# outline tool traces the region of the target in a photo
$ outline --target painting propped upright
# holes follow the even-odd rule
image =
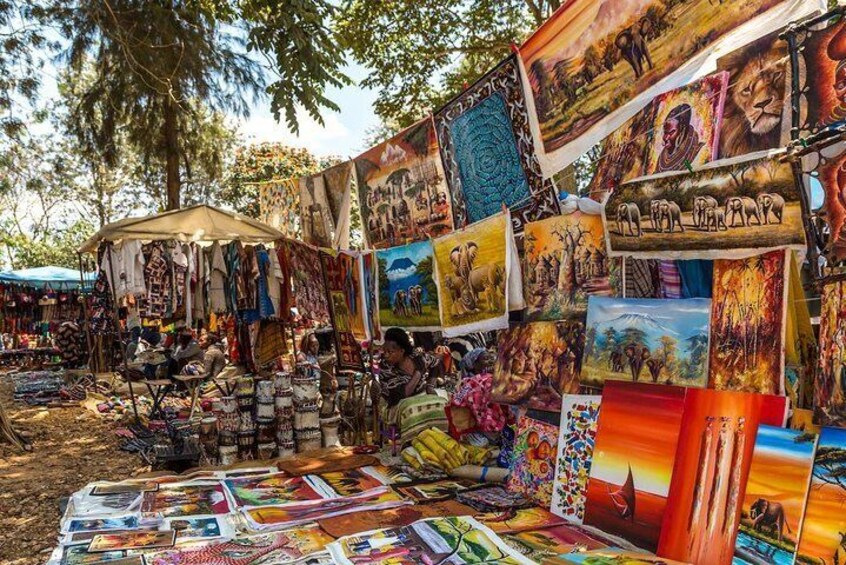
[[[564,395],[561,404],[561,417],[551,511],[572,523],[581,524],[584,518],[585,499],[592,462],[601,401],[602,397],[598,395],[573,395]]]

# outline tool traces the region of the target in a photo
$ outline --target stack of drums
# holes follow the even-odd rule
[[[319,369],[310,364],[301,363],[296,365],[296,372],[292,380],[294,412],[293,428],[296,442],[296,452],[300,453],[320,448],[322,444],[322,435],[320,429],[319,406],[319,384],[320,374]]]
[[[239,460],[251,460],[255,458],[256,431],[256,426],[253,413],[255,405],[255,382],[253,378],[249,376],[238,378],[236,385],[236,395],[239,412],[239,421],[237,437],[238,454]]]
[[[215,464],[218,458],[218,441],[219,437],[218,426],[218,418],[214,416],[202,418],[200,422],[199,438],[203,453],[208,464]]]
[[[276,449],[275,436],[275,397],[274,382],[270,380],[262,380],[256,382],[256,405],[257,455],[258,459],[265,460],[273,458]]]
[[[237,461],[237,441],[240,421],[238,403],[235,396],[223,397],[216,401],[213,408],[218,424],[218,440],[220,465],[229,465]]]
[[[279,457],[289,456],[295,454],[294,430],[293,426],[294,410],[292,380],[291,374],[286,372],[278,372],[274,378],[274,391],[275,395],[274,406],[276,425],[276,443]]]

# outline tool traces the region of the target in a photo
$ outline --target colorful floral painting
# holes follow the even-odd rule
[[[551,511],[573,523],[579,524],[583,523],[586,495],[592,462],[602,396],[596,395],[564,395],[561,404],[561,417]]]
[[[330,313],[323,282],[323,272],[318,249],[292,239],[287,239],[277,243],[278,257],[286,280],[283,290],[284,301],[288,306],[282,311],[287,312],[295,306],[299,315],[320,325],[327,325],[330,321]]]
[[[513,455],[507,487],[509,491],[521,494],[544,508],[549,508],[552,501],[553,483],[559,431],[558,427],[524,416],[518,422]]]
[[[396,326],[421,331],[432,331],[440,328],[440,318],[437,287],[434,278],[434,258],[432,242],[427,240],[375,252],[378,265],[378,286],[379,320],[382,327]]]
[[[286,237],[295,238],[300,235],[300,220],[299,209],[300,193],[297,181],[293,179],[267,182],[259,185],[259,204],[260,214],[259,219],[264,223],[281,231]]]
[[[775,394],[783,394],[784,356],[784,341],[788,263],[785,251],[781,250],[743,259],[733,260],[718,260],[714,262],[710,352],[709,357],[709,386],[716,389]]]
[[[275,473],[275,474],[252,477],[225,479],[223,483],[232,499],[238,507],[252,506],[282,505],[287,503],[320,500],[327,497],[324,484],[318,480],[319,486],[315,485],[304,477],[291,477],[284,473]]]
[[[442,235],[453,230],[453,216],[451,198],[439,154],[438,143],[431,118],[426,118],[404,130],[390,139],[370,149],[354,160],[359,189],[359,196],[365,233],[372,248],[386,248]]]
[[[823,286],[821,294],[821,307],[819,331],[819,350],[820,356],[814,390],[814,400],[815,422],[820,425],[846,427],[846,281],[830,281]]]
[[[226,514],[232,511],[227,500],[223,487],[220,483],[191,483],[189,484],[173,484],[160,486],[158,491],[144,493],[141,510],[145,512],[158,513],[163,517],[170,517],[194,515],[209,515]]]

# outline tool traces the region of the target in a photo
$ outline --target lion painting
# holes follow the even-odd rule
[[[730,74],[728,95],[726,100],[719,140],[719,158],[727,158],[779,147],[781,143],[782,121],[784,106],[788,55],[786,42],[779,40],[777,33],[764,37],[726,56],[718,62],[718,70],[728,70]]]

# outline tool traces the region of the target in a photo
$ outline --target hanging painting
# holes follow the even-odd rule
[[[300,192],[300,212],[303,242],[320,247],[333,247],[335,231],[335,227],[328,204],[323,177],[320,174],[299,178]]]
[[[581,366],[580,382],[583,386],[600,387],[608,380],[624,380],[698,387],[707,385],[707,358],[711,299],[627,299],[591,297],[588,306],[585,348]]]
[[[381,326],[379,321],[379,317],[377,271],[377,260],[375,251],[361,251],[364,290],[366,305],[368,331],[373,340],[381,340]]]
[[[711,325],[712,329],[709,356],[709,386],[716,389],[775,394],[783,394],[784,354],[784,338],[788,264],[785,250],[781,250],[743,259],[714,261]]]
[[[788,403],[785,397],[704,389],[688,389],[685,401],[683,419],[657,554],[684,562],[731,565],[746,481],[759,425],[782,426],[786,421]]]
[[[601,215],[576,210],[571,213],[527,224],[524,229],[524,261],[523,265],[524,293],[528,307],[526,315],[529,320],[584,319],[588,295],[611,296],[613,292],[609,280],[609,267],[605,247],[605,240]]]
[[[738,565],[754,564],[769,558],[776,563],[792,562],[799,537],[813,463],[817,435],[783,428],[761,425],[758,429],[742,506],[740,524],[734,551],[734,563]]]
[[[831,263],[837,263],[846,259],[846,143],[840,142],[833,143],[823,142],[802,156],[801,162],[806,190],[810,193],[821,184],[824,192],[824,198],[821,208],[814,210],[810,226],[816,233],[816,239],[822,255]]]
[[[844,537],[846,533],[846,513],[842,510],[846,486],[843,481],[846,474],[846,429],[826,427],[822,429],[817,446],[810,487],[797,554],[797,563],[820,563],[833,564],[846,562],[846,547]]]
[[[497,355],[491,390],[491,402],[524,405],[532,409],[556,412],[560,410],[562,394],[577,393],[579,388],[579,374],[582,356],[584,325],[579,321],[537,322],[519,324],[498,332]]]
[[[820,425],[846,427],[846,280],[836,280],[824,283],[821,294],[821,309],[819,331],[819,346],[820,356],[814,388],[814,399],[815,423]]]
[[[729,72],[729,87],[720,127],[718,157],[723,159],[781,147],[787,143],[790,123],[788,116],[790,111],[786,96],[790,67],[787,41],[779,38],[780,30],[747,44],[717,60],[717,69]]]
[[[259,184],[259,219],[264,223],[279,230],[287,237],[294,238],[300,236],[300,217],[299,213],[300,205],[300,195],[298,183],[293,178],[279,181],[271,181]]]
[[[344,249],[349,248],[352,175],[352,162],[348,161],[333,166],[321,172],[328,206],[335,229],[334,247]]]
[[[284,274],[283,295],[288,308],[282,308],[283,312],[289,312],[291,307],[295,307],[299,315],[320,325],[328,325],[330,320],[330,313],[324,286],[322,266],[318,249],[292,239],[285,239],[277,243],[278,258]]]
[[[545,194],[553,193],[550,182],[544,182],[535,153],[517,61],[512,55],[441,109],[435,116],[436,129],[445,170],[452,192],[456,226],[460,227],[477,222],[501,211],[503,205],[513,208],[523,205],[532,199],[545,200]]]
[[[431,240],[426,240],[384,250],[375,251],[378,264],[378,287],[379,321],[382,327],[398,326],[416,331],[434,331],[440,328],[440,320],[437,289],[434,278],[434,258]]]
[[[369,245],[374,248],[386,248],[445,234],[453,230],[453,215],[450,195],[438,151],[438,145],[431,118],[426,118],[404,130],[389,140],[368,150],[354,160],[358,183],[362,220]]]
[[[341,251],[334,254],[321,251],[320,256],[325,276],[325,288],[332,318],[338,366],[343,369],[357,370],[362,367],[362,362],[360,342],[368,339],[367,330],[364,293],[362,288],[360,257],[358,253]]]
[[[551,511],[572,523],[581,524],[584,518],[585,499],[593,456],[601,400],[602,396],[574,395],[565,395],[562,399],[557,458],[551,507]]]
[[[558,427],[524,416],[518,422],[507,488],[511,492],[518,493],[535,502],[543,508],[549,508],[552,500],[553,483],[559,431]]]
[[[751,252],[786,246],[802,249],[805,241],[799,190],[790,163],[780,161],[779,154],[763,156],[759,154],[737,162],[717,161],[704,166],[692,173],[671,173],[658,175],[619,186],[606,201],[603,212],[610,254],[647,258],[704,259],[747,255]]]
[[[619,536],[639,547],[654,552],[657,548],[668,496],[684,409],[685,388],[674,386],[655,386],[638,383],[608,382],[604,390],[585,504],[585,524],[594,526],[610,534]]]

